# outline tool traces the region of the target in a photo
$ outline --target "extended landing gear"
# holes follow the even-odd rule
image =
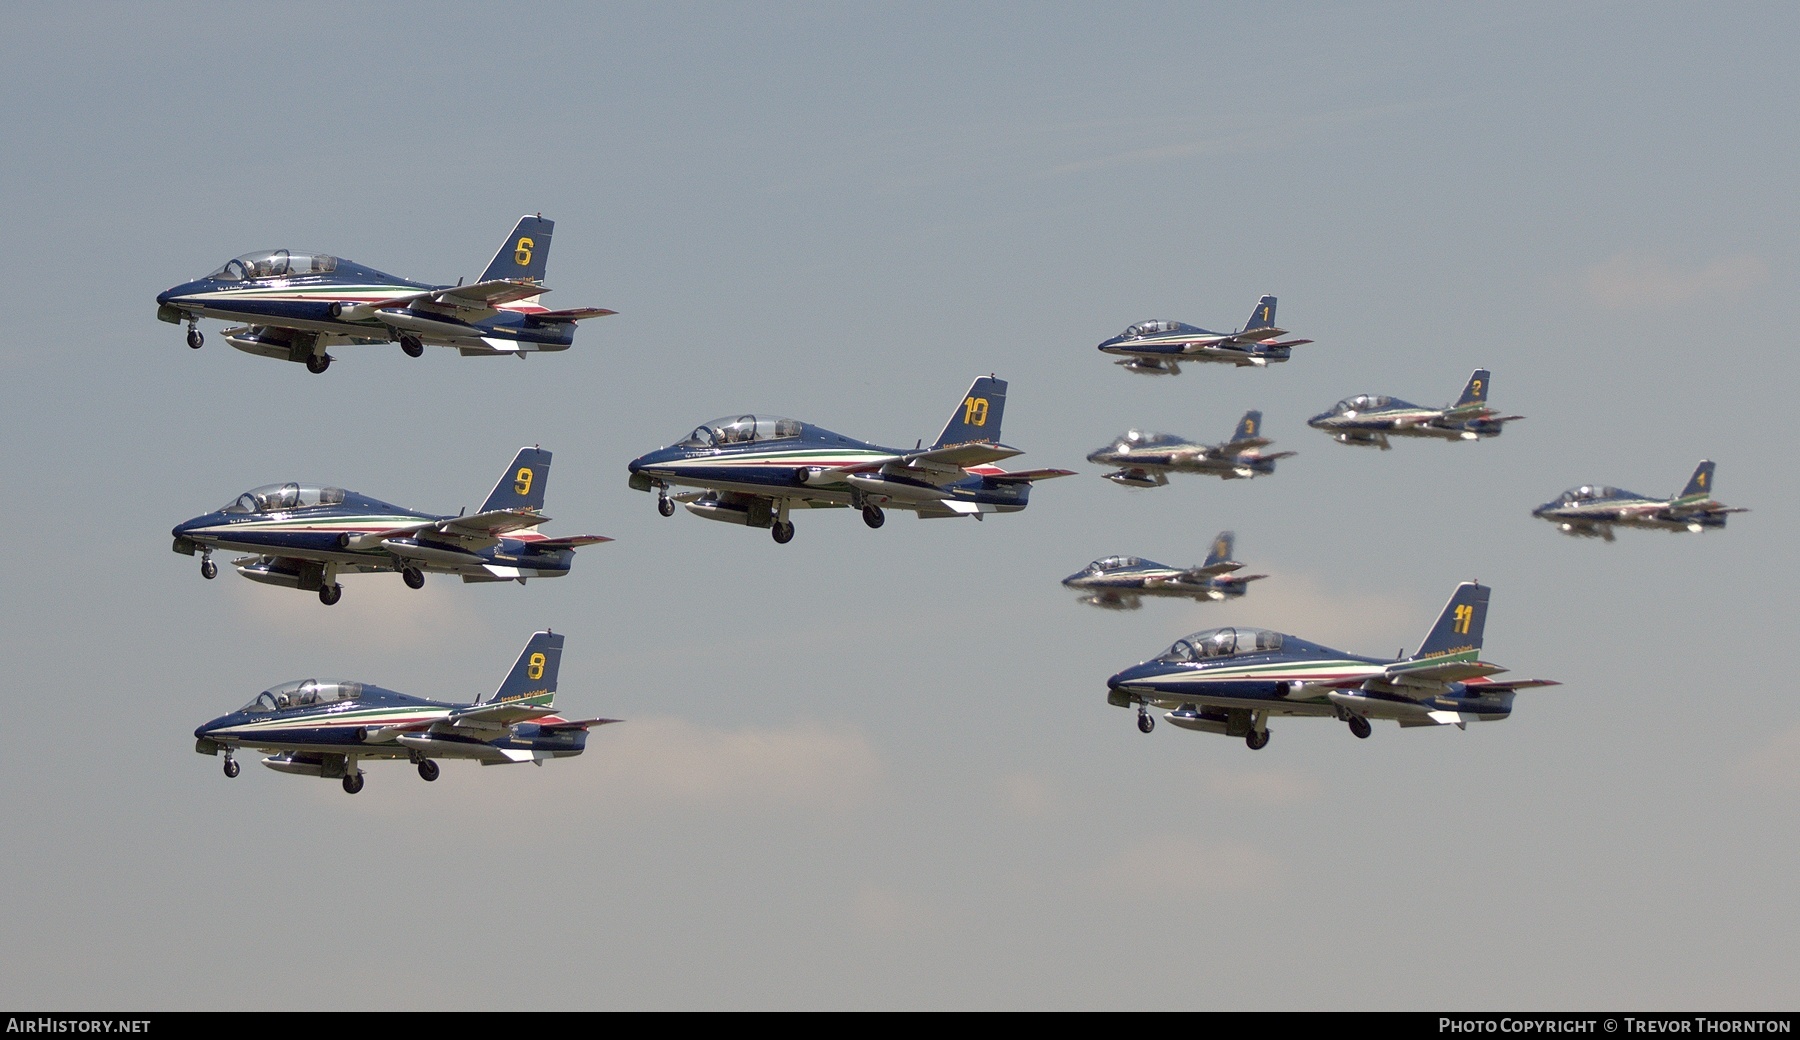
[[[203,553],[200,568],[200,572],[203,578],[207,580],[213,580],[217,575],[217,564],[211,559],[210,551]]]
[[[342,585],[334,583],[321,585],[318,595],[321,602],[328,606],[336,604],[342,597]]]
[[[307,357],[306,364],[308,371],[314,374],[323,374],[328,368],[332,360],[331,356],[327,354],[314,354]]]
[[[418,772],[421,778],[429,783],[438,779],[440,775],[440,767],[436,762],[430,759],[424,759],[418,765]]]
[[[870,529],[879,529],[885,522],[885,514],[880,507],[873,505],[865,505],[862,509],[863,520]]]
[[[660,515],[664,517],[668,517],[672,516],[675,509],[675,503],[665,494],[659,494],[657,501],[657,509]]]
[[[792,522],[786,521],[777,521],[771,525],[771,535],[776,544],[786,544],[791,541],[795,533],[795,528]]]
[[[400,339],[401,348],[407,356],[417,358],[422,356],[424,349],[423,342],[415,335],[403,335]]]
[[[1148,734],[1152,732],[1155,726],[1155,720],[1144,707],[1140,707],[1138,712],[1137,725],[1138,729],[1144,734]]]
[[[1372,734],[1372,725],[1368,719],[1356,714],[1350,714],[1346,721],[1351,733],[1359,739],[1366,739]]]
[[[204,340],[203,334],[199,331],[195,322],[190,322],[186,337],[188,346],[192,349],[199,349],[203,346]]]
[[[1260,750],[1268,744],[1271,735],[1267,729],[1258,730],[1253,729],[1245,735],[1245,744],[1252,750]]]
[[[342,780],[342,786],[345,792],[353,795],[360,792],[364,786],[364,775],[359,771],[355,773],[346,774]]]
[[[241,773],[241,768],[231,755],[227,754],[224,759],[223,766],[224,775],[228,778],[235,778]]]
[[[421,589],[425,583],[425,574],[417,568],[407,567],[402,570],[402,576],[405,583],[411,589]]]

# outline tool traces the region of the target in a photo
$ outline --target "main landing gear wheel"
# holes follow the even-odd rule
[[[1268,730],[1259,731],[1252,729],[1245,737],[1246,746],[1253,750],[1259,750],[1267,745],[1271,736]]]
[[[306,363],[307,370],[314,374],[323,374],[328,368],[332,359],[330,355],[323,355],[315,354],[308,356]]]
[[[671,517],[675,509],[675,503],[665,495],[659,495],[657,502],[657,509],[660,515],[664,517]]]
[[[192,349],[200,349],[204,342],[204,337],[197,327],[190,325],[187,334],[187,345]]]
[[[418,771],[421,778],[428,782],[436,781],[440,775],[440,767],[434,760],[426,759],[418,763]]]
[[[228,756],[224,758],[223,769],[224,775],[228,778],[235,778],[241,773],[241,767],[232,757]]]
[[[342,588],[340,584],[321,585],[319,592],[319,599],[323,604],[328,606],[336,604],[342,598]]]
[[[416,568],[409,567],[402,570],[403,579],[408,588],[419,589],[425,585],[425,576],[423,572]]]
[[[885,514],[880,507],[873,505],[863,506],[862,513],[865,524],[872,529],[880,528],[885,523]]]
[[[1138,729],[1143,733],[1148,734],[1155,728],[1155,720],[1145,709],[1140,708],[1138,713],[1137,724]]]
[[[1369,720],[1361,716],[1352,714],[1347,721],[1348,726],[1353,735],[1360,739],[1366,739],[1372,734],[1372,725]]]
[[[795,533],[794,523],[778,521],[771,526],[771,534],[774,541],[778,544],[786,544],[791,541]]]
[[[217,566],[215,562],[209,558],[203,558],[200,567],[200,573],[204,579],[209,580],[216,578],[217,574]]]
[[[410,357],[417,358],[422,356],[424,349],[424,345],[418,337],[410,335],[401,336],[400,343],[403,352]]]
[[[364,777],[362,772],[345,775],[342,780],[342,786],[345,792],[353,795],[360,792],[364,786]]]

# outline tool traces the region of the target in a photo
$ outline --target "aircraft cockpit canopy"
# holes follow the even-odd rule
[[[1112,446],[1112,451],[1118,451],[1162,445],[1172,445],[1185,443],[1184,439],[1174,435],[1136,429],[1131,429],[1117,439]]]
[[[1341,400],[1335,407],[1334,412],[1340,414],[1355,412],[1360,413],[1384,409],[1395,406],[1405,406],[1406,402],[1401,402],[1387,396],[1362,394]]]
[[[1197,632],[1177,641],[1157,660],[1165,662],[1192,662],[1239,655],[1280,650],[1284,641],[1281,633],[1268,630],[1223,627]]]
[[[306,679],[281,684],[264,691],[239,711],[251,713],[266,713],[296,708],[358,699],[363,695],[364,683],[333,680]]]
[[[696,428],[680,445],[686,447],[715,447],[799,438],[803,425],[798,421],[777,416],[744,414],[712,420]]]
[[[1142,561],[1140,558],[1128,556],[1112,556],[1095,561],[1089,565],[1088,571],[1095,574],[1136,567],[1141,565]]]
[[[337,269],[339,262],[337,257],[323,254],[293,253],[284,249],[279,249],[246,254],[229,261],[207,277],[213,280],[230,281],[259,280],[331,273]]]
[[[1562,503],[1571,503],[1590,500],[1607,499],[1622,497],[1631,497],[1631,493],[1609,486],[1582,485],[1564,492],[1561,497]]]
[[[276,512],[342,504],[347,493],[342,488],[296,483],[264,485],[246,492],[221,508],[221,513],[250,513]]]
[[[1129,326],[1122,334],[1122,338],[1135,339],[1150,335],[1176,331],[1181,327],[1180,323],[1166,320],[1147,320]]]

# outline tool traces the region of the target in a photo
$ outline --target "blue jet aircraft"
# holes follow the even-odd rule
[[[354,795],[364,787],[363,760],[407,758],[427,782],[440,777],[439,759],[471,759],[490,766],[575,756],[583,752],[590,727],[620,721],[612,719],[564,720],[552,707],[564,637],[545,630],[533,634],[507,677],[493,694],[469,704],[441,702],[411,696],[368,683],[327,679],[306,679],[280,684],[261,693],[241,709],[208,722],[195,730],[197,753],[224,756],[223,771],[231,779],[241,773],[233,752],[242,747],[271,753],[262,764],[279,772],[340,780],[345,791]]]
[[[399,572],[409,588],[422,588],[426,571],[458,574],[468,583],[564,576],[570,569],[575,548],[613,540],[593,535],[551,539],[539,533],[538,526],[550,519],[542,514],[551,452],[535,447],[522,448],[476,514],[450,516],[412,511],[337,487],[295,483],[265,485],[242,494],[219,509],[179,524],[172,530],[174,552],[201,556],[201,575],[209,580],[215,577],[214,548],[255,553],[232,563],[239,573],[253,581],[316,592],[327,606],[341,599],[340,572]]]
[[[1561,532],[1574,537],[1597,537],[1612,543],[1614,525],[1694,533],[1726,527],[1727,514],[1749,512],[1743,508],[1729,508],[1712,498],[1714,462],[1703,459],[1681,493],[1668,499],[1657,499],[1609,486],[1583,485],[1564,492],[1559,498],[1533,509],[1533,515],[1554,523]]]
[[[1384,451],[1391,449],[1388,436],[1419,437],[1470,441],[1501,435],[1505,423],[1525,418],[1517,415],[1497,415],[1486,404],[1492,375],[1485,369],[1476,369],[1456,403],[1440,408],[1422,407],[1400,399],[1378,395],[1360,395],[1344,399],[1332,409],[1308,419],[1308,425],[1332,435],[1340,443],[1358,446],[1375,446]]]
[[[923,519],[1020,511],[1027,506],[1032,481],[1068,475],[1073,471],[1052,469],[1007,472],[992,464],[1023,453],[999,443],[1007,383],[991,376],[976,379],[932,447],[906,451],[855,440],[811,424],[764,414],[746,414],[713,420],[698,427],[682,442],[641,456],[629,463],[631,489],[658,492],[658,511],[670,517],[677,501],[702,518],[769,529],[775,542],[786,544],[794,536],[791,509],[852,507],[861,510],[866,526],[878,529],[885,521],[884,507],[911,511]],[[706,489],[670,496],[666,489],[678,485]]]
[[[1117,472],[1105,474],[1106,478],[1124,486],[1153,487],[1167,485],[1169,473],[1183,472],[1213,475],[1226,479],[1249,478],[1272,474],[1277,460],[1297,454],[1289,451],[1265,454],[1258,449],[1273,443],[1260,435],[1262,412],[1251,410],[1242,417],[1230,441],[1215,445],[1199,445],[1178,436],[1131,429],[1110,445],[1086,456],[1090,463],[1120,467]]]
[[[1475,583],[1460,584],[1416,654],[1392,661],[1351,655],[1278,632],[1243,628],[1213,628],[1184,637],[1158,658],[1126,669],[1109,678],[1108,703],[1122,707],[1138,706],[1138,729],[1147,734],[1155,727],[1147,706],[1170,709],[1163,717],[1180,728],[1243,738],[1252,750],[1268,744],[1267,720],[1272,716],[1334,717],[1346,722],[1354,736],[1365,739],[1372,732],[1371,720],[1388,719],[1408,728],[1506,719],[1518,689],[1560,685],[1552,680],[1494,680],[1505,669],[1479,660],[1490,589]]]
[[[204,341],[196,323],[203,317],[249,324],[225,330],[226,341],[235,348],[257,355],[306,364],[310,372],[323,373],[333,359],[327,351],[332,345],[398,342],[408,356],[420,357],[426,344],[456,347],[462,355],[499,356],[569,349],[577,321],[616,313],[599,307],[552,311],[540,304],[553,224],[539,215],[523,217],[475,284],[434,285],[396,277],[334,256],[281,249],[242,255],[201,279],[175,286],[158,296],[158,319],[172,323],[188,323],[187,345],[198,350]]]
[[[1244,329],[1229,333],[1213,332],[1177,321],[1153,320],[1140,322],[1098,345],[1098,350],[1124,358],[1116,362],[1128,371],[1149,375],[1179,375],[1181,362],[1220,362],[1236,365],[1261,367],[1288,360],[1293,347],[1314,342],[1306,339],[1275,342],[1287,332],[1273,325],[1277,298],[1267,294],[1260,299]]]
[[[1211,551],[1199,567],[1178,568],[1130,556],[1113,556],[1094,561],[1086,568],[1064,579],[1063,585],[1084,594],[1080,602],[1108,609],[1135,610],[1141,606],[1140,596],[1182,597],[1204,602],[1239,598],[1246,594],[1248,583],[1268,576],[1234,574],[1245,565],[1231,559],[1235,540],[1233,532],[1224,530],[1215,538]]]

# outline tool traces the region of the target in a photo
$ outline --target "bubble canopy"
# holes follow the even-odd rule
[[[793,439],[801,435],[802,425],[799,421],[783,417],[768,415],[743,414],[714,419],[697,427],[680,445],[687,447],[719,447],[737,444]]]
[[[1269,630],[1223,627],[1196,632],[1176,642],[1156,660],[1174,663],[1189,662],[1281,650],[1284,638],[1281,633]]]
[[[337,268],[340,260],[335,256],[278,249],[251,253],[232,259],[210,274],[209,279],[224,281],[256,280],[333,273]]]
[[[365,688],[363,683],[330,679],[304,679],[281,684],[264,691],[239,711],[262,714],[293,708],[355,700],[361,697]]]
[[[228,513],[255,513],[284,511],[342,504],[347,494],[343,488],[289,482],[262,486],[243,493],[219,510]]]

